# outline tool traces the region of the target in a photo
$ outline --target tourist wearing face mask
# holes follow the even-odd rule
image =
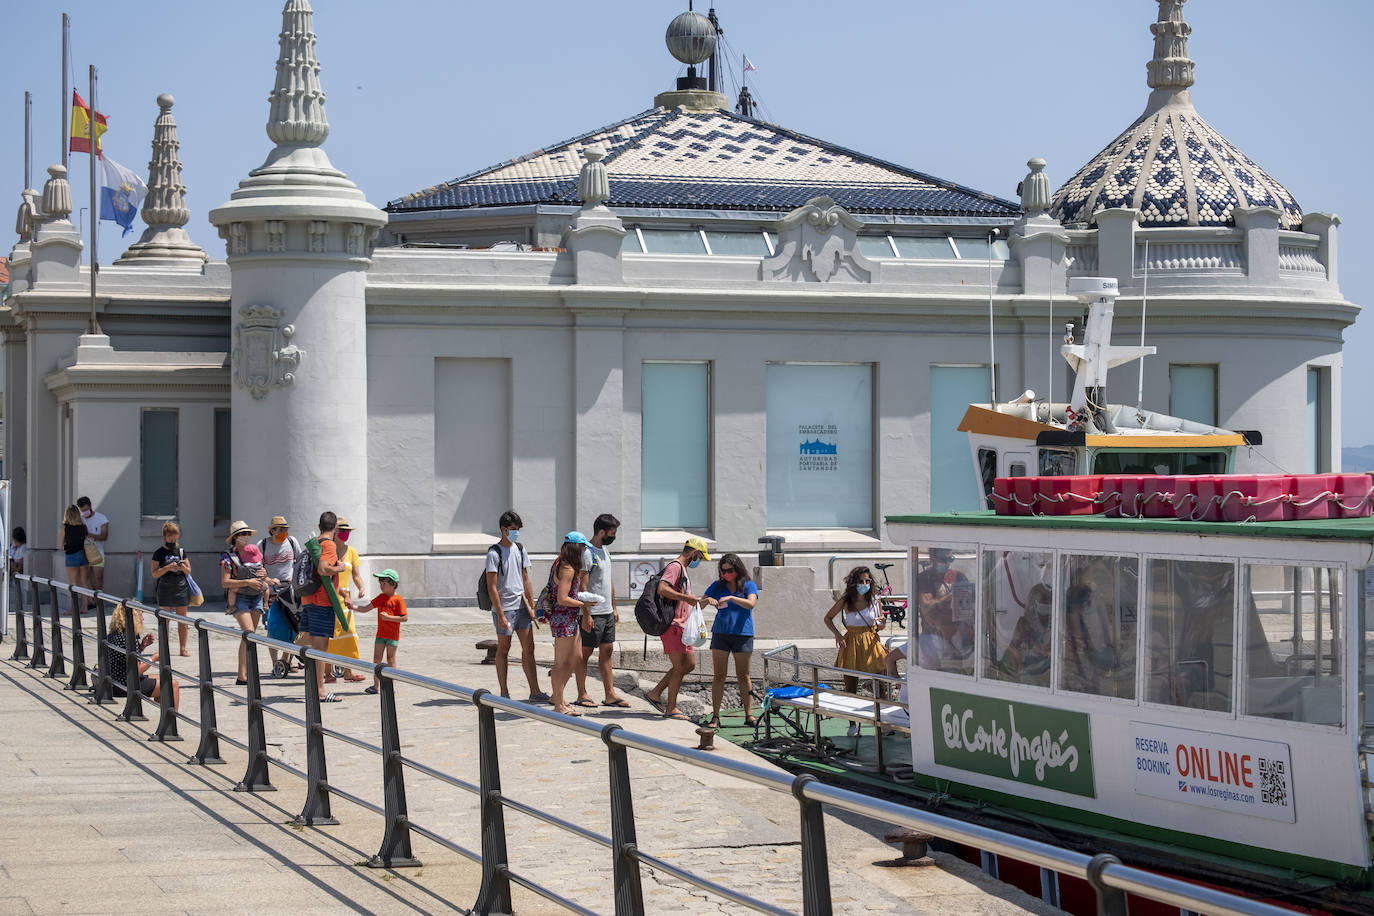
[[[242,632],[255,632],[261,620],[264,596],[268,586],[261,553],[251,541],[257,532],[242,521],[236,521],[230,525],[230,534],[226,539],[229,549],[220,556],[221,585],[226,591],[226,614],[232,616]],[[247,644],[240,640],[236,685],[246,685]]]
[[[290,585],[295,557],[304,549],[299,541],[292,535],[286,517],[278,515],[272,517],[266,537],[259,540],[258,547],[261,552],[269,586],[265,616],[268,637],[284,642],[295,642],[299,630],[299,609],[291,600]],[[274,677],[285,677],[292,668],[291,657],[287,652],[270,649]]]
[[[348,542],[354,530],[347,518],[339,517],[335,534],[339,562],[345,566],[345,571],[338,575],[339,597],[345,608],[344,623],[337,622],[328,650],[332,654],[361,660],[353,613],[354,604],[364,598],[363,575],[359,554]],[[344,680],[351,682],[363,682],[367,677],[345,668]],[[327,676],[324,683],[336,683],[335,677]]]
[[[683,625],[694,606],[704,607],[711,603],[709,598],[693,596],[687,570],[698,566],[702,560],[710,561],[707,542],[697,535],[687,539],[679,556],[665,566],[658,586],[659,596],[677,602],[673,623],[661,637],[663,650],[670,660],[670,669],[644,697],[666,717],[681,720],[689,718],[677,708],[678,695],[683,679],[695,669],[694,647],[685,645]]]
[[[573,665],[578,695],[574,705],[585,707],[596,707],[586,687],[586,666],[593,653],[598,653],[598,668],[604,691],[603,706],[629,708],[630,704],[618,695],[614,685],[612,658],[619,615],[615,608],[615,599],[610,552],[607,548],[615,541],[620,522],[613,514],[603,513],[594,520],[591,542],[583,557],[591,561],[587,579],[587,590],[606,599],[591,609],[591,627],[581,627],[581,664]]]
[[[845,590],[824,617],[824,624],[834,635],[838,650],[835,666],[846,669],[880,674],[885,672],[886,653],[877,633],[885,623],[880,614],[880,602],[868,567],[860,566],[851,570],[845,579]],[[844,676],[844,689],[851,693],[856,692],[858,677]],[[833,622],[842,613],[845,630],[842,634]]]
[[[715,729],[720,727],[719,717],[729,661],[733,659],[747,727],[754,727],[757,723],[752,714],[752,687],[750,670],[754,639],[752,612],[758,600],[758,591],[738,554],[726,553],[719,562],[719,578],[705,589],[704,595],[718,609],[713,622],[710,646],[713,661],[712,712],[707,724]]]
[[[151,573],[155,581],[155,592],[158,605],[164,610],[171,610],[183,618],[187,616],[190,598],[190,591],[187,577],[191,570],[190,563],[179,543],[180,529],[175,522],[168,520],[162,525],[163,545],[153,552],[151,563]],[[185,657],[190,655],[187,645],[189,629],[187,624],[178,623],[178,638],[180,655]]]

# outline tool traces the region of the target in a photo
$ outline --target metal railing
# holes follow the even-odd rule
[[[1227,916],[1291,916],[1290,910],[1128,866],[1111,854],[1088,855],[826,785],[809,774],[792,776],[770,767],[734,761],[625,730],[620,724],[596,724],[384,664],[373,665],[150,607],[142,603],[23,573],[13,578],[28,585],[30,623],[26,629],[24,601],[16,602],[16,647],[11,658],[54,678],[67,677],[65,662],[73,664],[67,688],[90,690],[95,704],[111,702],[114,692],[109,673],[106,608],[121,603],[156,618],[157,662],[141,654],[133,638],[124,639],[127,688],[119,720],[145,721],[137,678],[139,661],[156,664],[159,684],[158,719],[150,740],[179,741],[178,721],[198,728],[199,744],[188,764],[220,764],[220,741],[242,749],[249,759],[235,791],[271,791],[269,764],[306,781],[305,801],[296,822],[307,827],[333,823],[332,798],[344,799],[382,818],[380,847],[368,866],[392,868],[420,866],[411,848],[412,833],[479,864],[482,878],[474,913],[511,912],[511,885],[517,885],[579,914],[595,912],[512,868],[507,855],[506,810],[518,812],[610,850],[615,916],[645,913],[641,871],[644,866],[761,913],[786,914],[787,910],[668,862],[639,846],[628,751],[632,749],[737,778],[794,798],[798,804],[804,916],[827,916],[832,910],[824,814],[827,807],[902,826],[1084,880],[1096,890],[1099,914],[1126,916],[1128,893],[1192,911]],[[518,800],[504,792],[497,737],[497,711],[601,740],[605,747],[610,789],[610,837]],[[275,648],[302,659],[373,670],[380,684],[381,747],[324,726],[321,714],[317,665],[305,664],[305,719],[288,715],[263,704],[257,647]],[[397,682],[467,701],[477,709],[478,783],[468,782],[403,754],[394,695]],[[404,778],[411,770],[479,797],[481,850],[471,850],[409,818]],[[332,785],[327,776],[326,736],[381,757],[384,805],[377,805]],[[209,636],[226,636],[246,645],[246,696],[215,685],[211,667]],[[304,771],[268,754],[263,714],[267,713],[305,730],[307,767]],[[171,667],[169,625],[186,622],[198,631],[198,672],[194,677]],[[214,700],[217,694],[245,704],[245,740],[240,741],[220,729]],[[196,686],[201,716],[196,720],[173,708],[173,679]],[[79,598],[89,599],[94,609],[95,634],[83,628]],[[38,590],[51,592],[47,642]],[[59,590],[69,597],[69,623],[60,619]],[[85,641],[96,640],[96,666],[86,664]],[[70,634],[71,656],[64,653],[64,634]]]

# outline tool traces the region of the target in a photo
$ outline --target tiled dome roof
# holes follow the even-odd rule
[[[1065,223],[1092,224],[1099,210],[1121,207],[1139,209],[1142,226],[1219,226],[1235,224],[1235,207],[1268,206],[1279,209],[1281,228],[1300,229],[1303,211],[1290,193],[1252,160],[1211,127],[1193,107],[1188,90],[1193,81],[1193,62],[1187,58],[1187,36],[1191,29],[1182,17],[1182,0],[1160,0],[1159,20],[1151,26],[1156,38],[1154,59],[1149,63],[1149,85],[1154,89],[1144,114],[1082,168],[1054,196],[1050,214]]]
[[[391,212],[530,204],[576,203],[583,148],[599,147],[607,152],[603,161],[610,179],[610,206],[787,212],[818,196],[826,196],[855,213],[1011,218],[1020,212],[1015,203],[723,109],[699,110],[660,107],[530,154],[393,200],[385,208]]]

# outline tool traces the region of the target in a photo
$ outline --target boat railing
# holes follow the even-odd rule
[[[511,885],[518,885],[574,913],[596,912],[514,868],[507,854],[506,811],[524,815],[609,851],[615,916],[645,913],[641,873],[645,867],[756,911],[783,915],[790,911],[747,894],[748,875],[740,873],[742,884],[729,886],[664,860],[639,845],[636,831],[646,814],[635,810],[629,749],[746,781],[795,799],[799,807],[800,873],[804,916],[829,916],[832,912],[825,821],[826,807],[901,826],[1085,880],[1095,889],[1099,914],[1126,916],[1128,893],[1190,911],[1227,916],[1292,916],[1289,910],[1123,864],[1115,855],[1086,854],[824,784],[811,774],[791,776],[771,767],[741,762],[625,730],[619,723],[597,724],[418,673],[305,648],[200,618],[190,619],[133,600],[25,573],[11,577],[21,596],[14,604],[16,646],[11,659],[89,693],[94,704],[112,703],[117,718],[129,723],[146,722],[141,691],[126,689],[122,704],[115,700],[108,652],[123,651],[126,673],[147,662],[157,674],[159,697],[151,741],[180,741],[179,722],[197,729],[199,744],[186,765],[223,764],[221,742],[246,752],[246,769],[237,791],[272,791],[271,767],[303,781],[305,801],[296,823],[305,828],[336,823],[333,801],[345,801],[379,818],[380,850],[365,864],[382,868],[419,867],[412,845],[413,834],[479,865],[482,876],[474,913],[511,913]],[[604,744],[609,781],[609,837],[536,806],[503,789],[498,731],[504,717],[567,730]],[[414,757],[413,746],[402,743],[396,700],[396,684],[465,701],[477,709],[478,781],[453,775]],[[380,745],[325,725],[319,700],[318,666],[309,661],[371,669],[379,682]],[[411,772],[472,794],[478,799],[480,848],[471,849],[410,817],[405,776]],[[280,650],[305,662],[304,718],[285,713],[263,700],[259,647]],[[326,737],[379,757],[381,803],[339,788],[328,779]],[[108,644],[108,608],[122,606],[152,618],[156,625],[157,659],[142,655],[137,639],[124,639],[122,648]],[[246,649],[246,684],[242,694],[214,683],[210,639],[228,639]],[[268,714],[305,731],[305,770],[269,754],[265,718]],[[169,626],[189,622],[197,631],[198,657],[194,672],[174,669]],[[182,713],[174,704],[174,680],[197,691],[199,718]],[[230,699],[244,718],[242,731],[220,723],[216,697]],[[792,659],[773,660],[773,664],[804,664],[792,646]],[[39,589],[48,592],[48,619],[44,621]],[[90,601],[93,620],[84,622],[81,605]],[[846,670],[817,664],[812,680],[823,668],[844,675]],[[87,643],[95,644],[95,664],[88,663]],[[860,672],[847,672],[868,679],[897,680]],[[58,594],[68,597],[65,621]]]

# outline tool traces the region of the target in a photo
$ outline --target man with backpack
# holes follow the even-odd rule
[[[479,607],[490,609],[498,643],[495,660],[500,696],[510,697],[507,683],[508,659],[512,635],[519,636],[522,666],[530,691],[529,702],[544,702],[550,698],[539,688],[534,652],[533,627],[538,625],[534,612],[533,588],[528,573],[531,564],[525,548],[518,543],[523,522],[515,510],[506,510],[499,519],[500,541],[489,547],[477,593]]]
[[[299,606],[291,599],[291,579],[295,558],[305,550],[298,540],[291,535],[287,520],[282,515],[272,517],[266,537],[259,540],[258,545],[270,587],[270,601],[266,614],[266,627],[270,638],[286,642],[295,642],[300,623]],[[284,678],[291,668],[292,654],[272,648],[270,652],[273,663],[273,677]]]
[[[319,535],[307,541],[305,547],[309,562],[296,561],[292,577],[293,595],[302,596],[301,626],[308,636],[310,647],[326,653],[335,629],[335,622],[343,617],[342,607],[337,590],[337,577],[346,567],[340,562],[334,536],[338,518],[333,511],[324,511],[319,518]],[[325,691],[329,665],[323,661],[317,661],[319,690]],[[338,702],[343,699],[332,692],[323,692],[319,697],[321,702]],[[316,581],[320,583],[314,592],[305,591]]]

